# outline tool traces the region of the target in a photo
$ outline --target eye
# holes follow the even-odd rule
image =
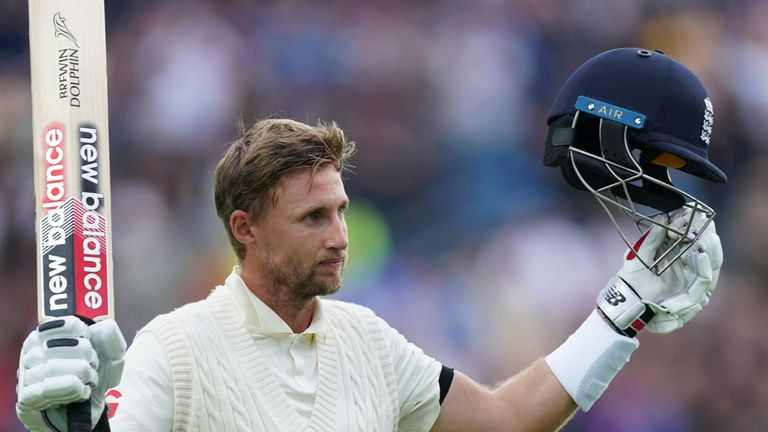
[[[319,221],[321,216],[319,211],[313,211],[304,216],[304,220],[308,221],[309,222],[315,222]]]

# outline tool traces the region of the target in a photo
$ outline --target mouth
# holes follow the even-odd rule
[[[343,265],[345,261],[344,257],[336,257],[328,259],[322,260],[318,263],[318,267],[323,267],[327,268],[340,269]]]

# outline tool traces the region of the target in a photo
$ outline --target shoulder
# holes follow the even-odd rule
[[[160,328],[177,323],[186,323],[192,321],[196,322],[202,319],[206,316],[210,315],[210,305],[215,293],[218,298],[221,294],[217,288],[207,298],[186,304],[171,311],[157,316],[147,323],[143,328],[139,330],[139,335],[143,332],[157,332]]]
[[[325,312],[330,315],[347,314],[351,314],[363,317],[375,317],[376,315],[370,308],[354,303],[339,300],[325,299],[319,299]]]
[[[212,300],[219,290],[215,290],[205,299],[187,304],[169,312],[157,316],[138,331],[136,338],[148,334],[154,335],[168,351],[185,351],[191,342],[197,339],[200,334],[215,326]]]
[[[376,341],[385,343],[387,345],[391,344],[392,339],[400,334],[370,308],[362,305],[336,300],[321,299],[325,315],[329,325],[333,327],[335,331],[342,333],[354,334],[358,335],[367,341]]]
[[[342,320],[355,322],[369,327],[384,328],[389,328],[389,325],[372,310],[365,306],[353,303],[338,300],[320,299],[324,312],[330,322]]]

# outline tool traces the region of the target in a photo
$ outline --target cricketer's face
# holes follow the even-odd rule
[[[337,292],[340,288],[347,256],[348,238],[344,213],[349,203],[340,174],[331,164],[317,170],[313,179],[310,168],[285,174],[276,188],[276,204],[267,203],[265,212],[256,224],[257,228],[255,249],[256,263],[267,280],[276,289],[286,289],[288,294],[299,300],[307,300],[317,295],[325,295]]]

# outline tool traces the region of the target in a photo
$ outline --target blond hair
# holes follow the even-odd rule
[[[241,121],[238,127],[238,137],[230,146],[216,167],[215,175],[214,196],[217,213],[225,225],[231,244],[239,260],[245,258],[245,246],[234,237],[230,224],[230,216],[236,210],[242,210],[250,213],[252,222],[256,220],[264,213],[266,203],[271,199],[274,205],[275,198],[274,189],[283,175],[292,171],[309,168],[316,172],[318,168],[331,164],[339,171],[345,169],[348,158],[355,152],[355,143],[347,140],[342,129],[335,122],[327,123],[319,122],[315,127],[289,119],[266,119],[258,121],[248,129]]]

